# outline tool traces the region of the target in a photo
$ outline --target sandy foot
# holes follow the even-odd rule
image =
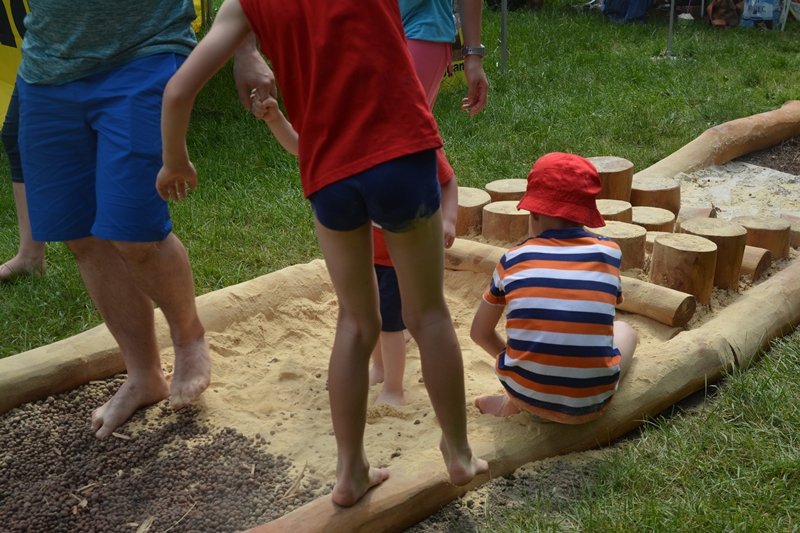
[[[156,403],[168,397],[169,393],[169,388],[165,379],[160,375],[160,379],[144,384],[134,384],[129,377],[110,400],[92,412],[91,425],[96,437],[101,439],[109,436],[132,416],[135,411],[142,407]]]
[[[358,502],[370,489],[382,483],[389,478],[389,469],[370,467],[367,472],[367,476],[360,479],[350,479],[348,480],[338,479],[331,494],[333,502],[340,506],[347,507],[351,506]]]
[[[466,485],[472,481],[474,477],[489,471],[488,461],[475,457],[468,447],[465,453],[451,453],[443,437],[440,443],[440,449],[444,458],[450,479],[450,481],[453,485],[460,486]]]
[[[180,409],[188,405],[202,393],[208,386],[210,382],[211,362],[208,345],[204,337],[184,346],[175,345],[175,366],[170,387],[170,403],[174,410]]]

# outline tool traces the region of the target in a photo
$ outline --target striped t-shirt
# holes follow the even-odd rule
[[[613,341],[614,306],[622,300],[620,274],[621,250],[613,240],[592,234],[579,227],[546,231],[505,252],[483,297],[489,304],[506,306],[506,349],[497,356],[496,374],[507,391],[519,406],[538,416],[563,423],[578,424],[598,418],[606,409],[618,386],[621,356]]]

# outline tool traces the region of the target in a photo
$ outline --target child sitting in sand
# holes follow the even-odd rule
[[[615,320],[615,305],[622,300],[620,275],[621,251],[615,242],[588,232],[584,227],[600,227],[605,224],[594,201],[601,188],[599,175],[590,161],[575,154],[551,153],[538,158],[529,174],[526,193],[517,208],[530,211],[529,225],[532,237],[507,251],[497,266],[472,323],[471,338],[496,359],[495,371],[506,392],[502,395],[478,397],[474,403],[481,412],[498,416],[509,416],[524,410],[546,420],[569,424],[585,423],[601,416],[607,408],[622,377],[629,368],[638,339],[638,333],[625,322]],[[505,343],[497,332],[496,327],[505,309],[507,339]]]

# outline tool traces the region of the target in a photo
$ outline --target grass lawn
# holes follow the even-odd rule
[[[536,156],[555,150],[592,155],[619,155],[632,161],[638,171],[667,156],[713,125],[779,107],[786,101],[800,98],[800,23],[790,19],[785,32],[738,28],[715,30],[698,21],[689,27],[675,29],[671,57],[663,56],[667,45],[667,16],[652,11],[645,25],[617,25],[594,13],[577,13],[570,0],[548,0],[543,10],[511,13],[509,17],[509,54],[506,72],[500,72],[500,15],[487,10],[484,19],[485,66],[491,83],[489,107],[474,119],[458,110],[464,87],[444,88],[435,111],[450,158],[461,185],[480,187],[494,179],[525,176]],[[606,476],[566,520],[536,523],[517,516],[509,531],[557,530],[600,531],[660,530],[791,531],[799,527],[800,461],[797,401],[800,396],[800,340],[786,340],[749,374],[733,378],[718,396],[709,418],[687,417],[646,428],[641,438],[611,460]],[[237,100],[228,68],[201,93],[190,130],[190,151],[200,177],[199,189],[172,210],[176,231],[190,253],[198,295],[320,256],[313,232],[310,208],[302,196],[295,159],[282,151],[264,126],[245,113]],[[101,322],[82,285],[74,262],[62,244],[49,244],[47,276],[0,287],[0,358],[82,332]],[[0,161],[0,259],[16,253],[16,223],[5,155]]]

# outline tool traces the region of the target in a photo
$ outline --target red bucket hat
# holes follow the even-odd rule
[[[542,156],[534,164],[527,178],[527,188],[524,196],[518,204],[517,208],[549,216],[563,218],[592,228],[601,227],[606,224],[596,206],[596,198],[601,190],[600,178],[595,166],[588,160],[575,154],[554,152]]]

